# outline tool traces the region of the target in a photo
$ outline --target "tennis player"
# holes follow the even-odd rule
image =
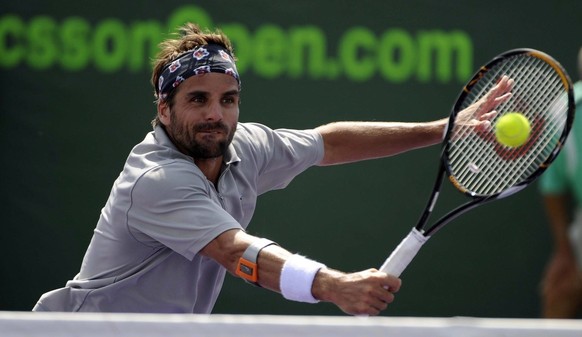
[[[194,23],[181,27],[179,36],[164,41],[154,67],[152,78],[157,104],[157,116],[153,122],[154,129],[131,151],[104,207],[78,274],[63,287],[43,294],[33,311],[211,313],[227,271],[253,284],[280,293],[286,299],[310,303],[321,301],[332,302],[346,313],[356,315],[377,315],[391,303],[401,284],[400,279],[372,269],[349,273],[332,269],[319,262],[289,251],[267,239],[253,236],[245,231],[252,218],[258,196],[268,191],[286,187],[295,176],[314,165],[324,166],[388,156],[441,142],[446,119],[424,123],[338,122],[309,130],[271,129],[259,123],[238,123],[241,84],[230,41],[219,31],[201,31]],[[510,80],[504,78],[483,100],[466,110],[467,122],[478,128],[488,128],[496,106],[510,95]]]

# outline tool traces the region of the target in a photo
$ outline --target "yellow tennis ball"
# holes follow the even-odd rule
[[[514,148],[523,145],[528,140],[531,130],[530,122],[523,114],[515,112],[511,112],[505,114],[499,118],[495,126],[495,135],[498,142],[505,146]]]

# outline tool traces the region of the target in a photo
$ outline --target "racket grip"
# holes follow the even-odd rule
[[[404,270],[409,264],[418,252],[422,246],[430,237],[425,236],[414,227],[411,232],[406,236],[391,254],[385,261],[379,270],[388,274],[399,277]]]

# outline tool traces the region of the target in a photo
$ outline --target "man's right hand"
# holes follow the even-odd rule
[[[398,278],[379,271],[376,269],[370,269],[354,273],[344,273],[331,269],[324,268],[319,271],[315,278],[312,288],[312,292],[313,296],[321,301],[331,302],[338,306],[344,312],[351,315],[377,315],[389,305],[394,299],[394,295],[399,289],[402,281]]]

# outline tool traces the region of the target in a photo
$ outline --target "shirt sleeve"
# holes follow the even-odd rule
[[[246,142],[253,148],[249,152],[253,155],[258,170],[257,193],[261,194],[271,190],[284,188],[298,175],[310,167],[317,164],[322,160],[324,153],[323,140],[320,134],[315,130],[271,129],[263,125],[248,122],[244,127],[236,132],[242,131]]]
[[[565,193],[568,189],[568,182],[566,172],[564,156],[565,156],[565,153],[561,153],[550,166],[544,174],[540,178],[539,188],[541,193],[544,195],[553,194],[560,194]]]
[[[171,163],[154,168],[142,175],[133,188],[131,195],[131,206],[128,212],[128,227],[133,236],[138,240],[147,245],[155,246],[164,245],[191,260],[200,250],[216,237],[225,231],[232,229],[242,229],[239,223],[221,207],[219,200],[201,173],[197,174],[195,165],[184,162],[176,161]]]

